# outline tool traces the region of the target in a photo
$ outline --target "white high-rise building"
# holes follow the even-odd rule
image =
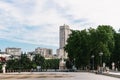
[[[69,27],[70,26],[64,24],[64,25],[59,27],[61,28],[58,30],[60,30],[59,35],[59,45],[60,45],[58,50],[57,48],[57,53],[59,58],[62,58],[67,59],[67,54],[64,50],[64,48],[67,43],[67,39],[69,38],[69,33],[70,35],[71,31]]]

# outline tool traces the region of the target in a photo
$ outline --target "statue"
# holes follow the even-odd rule
[[[6,64],[3,64],[2,66],[2,70],[5,75],[6,72]]]
[[[115,64],[116,63],[112,62],[112,70],[115,70]]]

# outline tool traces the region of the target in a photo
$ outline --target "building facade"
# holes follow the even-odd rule
[[[41,56],[45,57],[46,59],[49,58],[47,59],[52,58],[52,52],[53,54],[52,49],[42,48],[39,47],[35,49],[35,53],[37,54],[41,54]]]
[[[67,55],[68,55],[64,50],[64,48],[67,43],[67,39],[69,38],[69,33],[70,35],[71,31],[69,27],[69,26],[64,24],[63,26],[60,26],[59,33],[59,49],[57,49],[57,53],[59,58],[62,58],[67,59]]]
[[[15,56],[20,56],[21,54],[21,48],[6,48],[5,50],[6,54],[12,55]]]

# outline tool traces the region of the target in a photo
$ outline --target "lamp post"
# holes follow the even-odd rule
[[[101,74],[103,70],[102,65],[102,57],[103,53],[101,52],[99,53],[100,59],[100,72]]]
[[[102,67],[102,57],[103,53],[101,52],[99,53],[100,59],[100,67]]]
[[[118,67],[117,67],[119,71],[119,60],[118,62]]]
[[[74,57],[73,64],[73,69],[76,70],[75,63],[75,59]]]
[[[21,68],[20,70],[21,66],[21,56],[20,54],[19,63],[19,73],[21,72]]]
[[[96,56],[93,55],[91,56],[92,60],[92,70],[94,70],[94,57]]]

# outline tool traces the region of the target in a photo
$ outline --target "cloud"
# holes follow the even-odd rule
[[[119,28],[120,22],[119,24],[120,19],[119,0],[114,0],[116,1],[110,0],[18,0],[1,0],[0,3],[0,38],[6,39],[8,40],[12,40],[17,42],[21,42],[33,44],[44,45],[49,46],[53,46],[58,48],[59,44],[59,26],[66,24],[70,25],[71,29],[83,29],[91,27],[97,27],[97,25],[105,24],[113,26],[117,31]]]
[[[86,0],[73,0],[75,1],[71,0],[62,0],[58,1],[54,0],[57,3],[62,7],[66,7],[69,9],[66,12],[72,16],[74,17],[73,20],[76,19],[86,18],[88,20],[86,21],[95,25],[96,23],[96,25],[103,24],[107,24],[112,25],[117,31],[118,29],[120,24],[119,23],[120,18],[119,15],[120,13],[119,6],[120,8],[119,3],[120,1],[118,0],[112,1],[114,0],[88,0],[90,1]],[[83,25],[82,27],[84,27]],[[79,25],[80,27],[80,24]]]

